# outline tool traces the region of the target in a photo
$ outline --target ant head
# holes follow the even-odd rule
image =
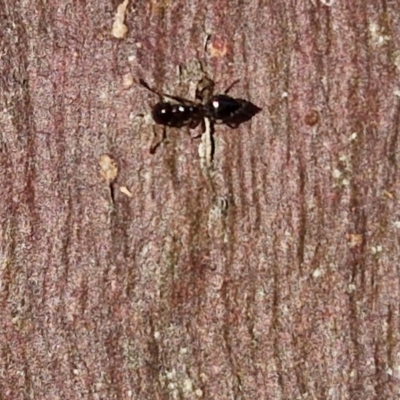
[[[168,125],[171,119],[172,113],[172,106],[170,103],[164,102],[159,102],[153,107],[152,114],[153,119],[157,124],[164,125]]]

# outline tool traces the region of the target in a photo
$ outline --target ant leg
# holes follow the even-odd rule
[[[199,134],[198,132],[195,136],[191,135],[192,140],[193,139],[197,139],[200,138],[203,134],[203,133],[205,130],[206,129],[204,119],[203,119],[201,123],[201,130]]]
[[[228,94],[228,93],[232,88],[233,86],[237,84],[240,80],[241,79],[238,79],[234,81],[224,92],[224,94]]]
[[[176,96],[173,96],[162,92],[158,92],[158,91],[150,87],[143,79],[139,79],[139,84],[146,88],[146,89],[159,96],[160,100],[164,97],[174,100],[183,104],[190,105],[194,105],[194,102],[184,98]]]
[[[154,144],[152,144],[149,151],[151,155],[155,154],[156,151],[159,146],[165,141],[166,137],[166,127],[164,126],[163,128],[161,140],[160,140]]]
[[[201,137],[202,135],[202,133],[198,133],[194,135],[190,134],[191,139],[197,139]]]
[[[197,118],[195,118],[190,122],[189,127],[190,129],[194,129],[199,125],[202,120],[203,122],[203,119],[201,118],[195,117]]]
[[[214,81],[209,78],[205,76],[198,82],[195,95],[196,100],[200,102],[201,103],[205,102],[205,103],[209,101],[214,91]]]
[[[204,128],[204,122],[203,118],[199,119],[198,118],[193,120],[192,120],[188,127],[189,131],[190,132],[188,132],[191,138],[191,139],[195,139],[199,138],[202,134],[203,133],[195,133],[195,135],[193,135],[191,131],[192,129],[196,129],[201,122],[202,130],[203,132]]]

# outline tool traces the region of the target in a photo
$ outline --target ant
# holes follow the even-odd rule
[[[163,126],[163,133],[161,141],[150,148],[150,153],[154,154],[156,149],[166,137],[166,126],[170,127],[179,128],[187,126],[191,129],[196,128],[201,122],[204,130],[204,119],[208,118],[212,124],[225,124],[233,129],[238,127],[241,124],[249,120],[262,109],[245,99],[229,97],[228,93],[231,89],[239,80],[234,81],[222,94],[214,94],[214,82],[210,78],[204,77],[198,84],[196,90],[195,101],[159,92],[152,88],[143,80],[139,78],[139,83],[148,90],[160,97],[160,101],[153,106],[152,113],[152,117],[155,123]],[[163,98],[168,98],[177,102],[177,105],[163,100]]]

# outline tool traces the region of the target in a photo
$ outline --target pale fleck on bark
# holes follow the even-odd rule
[[[114,20],[112,27],[112,34],[115,38],[120,39],[124,39],[126,36],[128,32],[128,28],[124,22],[126,17],[126,13],[129,2],[129,0],[125,0],[117,7],[117,11],[115,15]]]

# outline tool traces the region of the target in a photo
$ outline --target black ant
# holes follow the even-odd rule
[[[214,81],[205,77],[197,85],[195,102],[181,97],[173,96],[154,90],[143,80],[139,78],[139,83],[144,87],[153,93],[159,96],[160,101],[152,107],[152,117],[156,124],[164,126],[162,140],[150,149],[152,155],[165,138],[166,134],[165,126],[179,128],[187,126],[191,129],[196,128],[201,122],[204,129],[204,118],[208,118],[213,124],[225,124],[231,128],[237,128],[240,124],[249,120],[262,109],[247,100],[239,98],[233,98],[227,94],[230,90],[239,80],[235,81],[225,90],[224,94],[220,94],[214,95]],[[177,102],[177,104],[163,101],[163,97],[168,98]]]

